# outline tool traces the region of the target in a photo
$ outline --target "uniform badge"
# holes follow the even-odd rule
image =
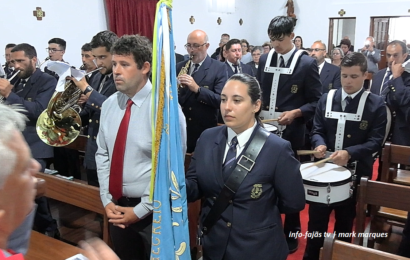
[[[31,102],[32,100],[32,98],[27,98],[27,101]]]
[[[253,188],[251,192],[251,198],[256,199],[258,199],[261,195],[263,190],[262,189],[262,184],[254,184]]]
[[[331,82],[328,87],[329,91],[330,90],[333,88],[333,84]]]
[[[205,86],[203,87],[209,89],[209,86]]]
[[[291,89],[291,93],[295,93],[293,94],[297,93],[298,89],[298,86],[296,85],[292,85]]]
[[[364,120],[362,120],[359,127],[361,130],[366,130],[368,126],[368,121]]]

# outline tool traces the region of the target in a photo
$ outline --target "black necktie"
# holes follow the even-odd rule
[[[198,70],[199,66],[199,64],[194,64],[195,67],[194,68],[191,74],[192,75]]]
[[[237,74],[238,72],[238,65],[233,64],[232,66],[233,66],[235,70],[234,69],[234,74]]]
[[[237,137],[235,136],[231,141],[228,152],[226,156],[225,161],[223,165],[223,176],[224,180],[226,180],[231,172],[231,168],[237,164],[235,164],[236,160],[236,151],[237,151],[236,147],[238,143]]]
[[[382,96],[386,95],[382,93],[388,88],[388,85],[390,78],[392,74],[391,70],[388,70],[386,76],[385,76],[381,91],[381,96]]]
[[[22,91],[24,87],[24,85],[25,85],[27,81],[25,79],[21,79],[19,84],[16,86],[15,91],[16,94]]]
[[[102,90],[107,79],[108,79],[108,75],[105,75],[103,79],[100,84],[98,91],[100,94]]]
[[[285,66],[285,64],[283,56],[280,56],[280,67],[284,68]]]
[[[346,109],[352,100],[352,97],[351,96],[347,96],[345,99],[346,105],[344,110],[346,110]]]

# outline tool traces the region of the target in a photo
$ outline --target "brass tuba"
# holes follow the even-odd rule
[[[55,92],[49,102],[47,109],[41,113],[37,121],[36,128],[38,135],[43,142],[51,146],[60,147],[70,144],[77,138],[80,133],[81,123],[81,119],[79,113],[72,108],[78,101],[82,92],[71,79],[65,83],[65,90],[62,92]]]
[[[187,62],[184,66],[185,67],[182,67],[178,75],[178,77],[181,75],[188,74],[192,60],[192,56],[190,56],[189,60]],[[184,86],[178,82],[178,89],[180,88],[184,88]]]

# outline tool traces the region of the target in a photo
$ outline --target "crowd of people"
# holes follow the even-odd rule
[[[391,41],[386,48],[387,68],[379,71],[380,51],[375,48],[374,38],[369,37],[360,52],[354,52],[349,39],[344,39],[328,55],[326,45],[320,39],[305,49],[302,38],[294,33],[294,19],[284,16],[272,18],[267,28],[270,41],[260,46],[251,46],[247,40],[233,39],[222,33],[218,49],[209,57],[209,40],[206,31],[194,30],[189,34],[185,45],[188,55],[176,64],[178,83],[181,87],[178,92],[181,149],[193,155],[186,177],[188,201],[202,200],[200,223],[203,259],[284,259],[299,248],[298,237],[291,235],[301,231],[300,212],[305,206],[305,193],[300,167],[304,159],[297,155],[298,149],[314,150],[316,159],[328,157],[339,167],[356,162],[355,176],[359,181],[361,176],[372,176],[373,154],[380,151],[386,135],[387,115],[386,105],[396,116],[390,135],[392,143],[410,146],[410,76],[401,65],[408,57],[406,45],[401,41]],[[82,131],[88,138],[84,161],[88,184],[100,188],[101,200],[110,223],[110,234],[115,252],[120,259],[149,259],[151,251],[152,215],[153,206],[149,199],[151,172],[152,140],[151,95],[152,45],[146,37],[138,35],[125,35],[121,37],[110,31],[101,31],[81,48],[83,65],[81,69],[91,73],[80,80],[69,78],[82,93],[77,104],[81,107]],[[8,134],[0,136],[0,163],[9,167],[0,167],[0,219],[0,247],[7,256],[15,252],[24,252],[7,243],[13,236],[13,231],[28,219],[28,225],[22,225],[26,231],[34,217],[34,229],[59,239],[56,222],[51,215],[47,200],[43,197],[36,199],[37,210],[33,204],[35,185],[30,175],[52,165],[61,174],[81,178],[79,152],[47,146],[36,133],[36,124],[40,114],[47,108],[59,77],[46,66],[44,72],[40,69],[35,48],[27,43],[6,45],[5,78],[0,79],[0,96],[5,104],[0,104],[0,132]],[[335,210],[335,233],[352,233],[355,215],[356,189],[351,197],[338,204],[310,204],[308,232],[327,232],[330,213]],[[48,42],[49,60],[64,62],[63,56],[67,47],[64,39],[54,38]],[[303,260],[317,260],[325,237],[309,237]],[[105,255],[96,251],[109,249],[101,243],[84,244],[91,259],[119,259],[111,250]],[[18,197],[25,200],[18,212],[6,202],[6,196],[13,196],[17,189],[26,191],[26,197],[19,193]],[[400,254],[408,256],[410,229],[406,226]],[[263,128],[268,120],[277,130],[271,133]],[[346,116],[344,121],[332,114]],[[286,215],[282,226],[281,214]]]

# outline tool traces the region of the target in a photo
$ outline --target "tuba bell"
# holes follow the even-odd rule
[[[36,128],[38,135],[43,142],[54,147],[61,147],[70,144],[77,138],[80,133],[81,125],[81,119],[79,114],[73,107],[78,101],[82,92],[71,79],[65,83],[65,88],[63,92],[55,91],[48,105],[46,110],[41,113],[37,121]]]

